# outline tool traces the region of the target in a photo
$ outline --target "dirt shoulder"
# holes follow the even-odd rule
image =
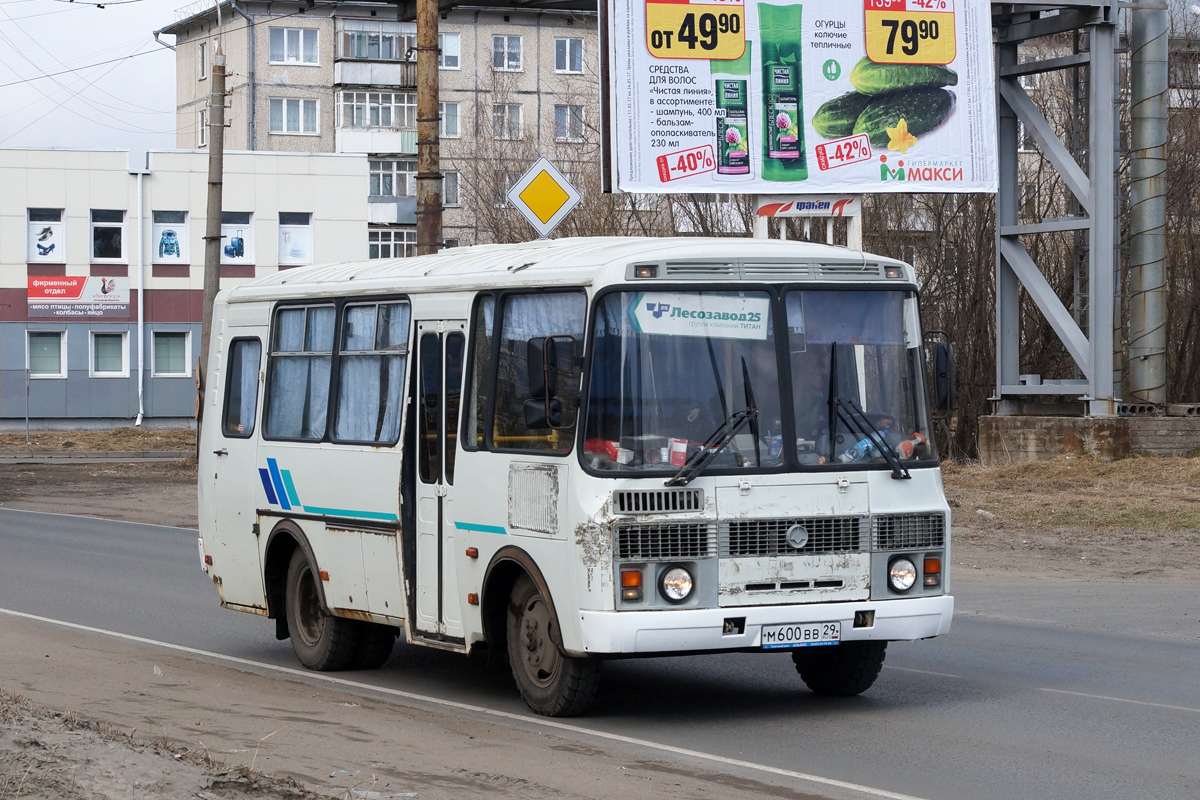
[[[0,615],[0,720],[0,797],[81,798],[308,798],[295,782],[326,797],[456,799],[463,798],[575,798],[653,800],[666,796],[739,800],[819,800],[819,796],[648,759],[634,751],[598,747],[504,724],[399,705],[307,683],[175,655],[146,646]],[[12,701],[13,693],[46,707],[76,709],[74,714],[39,712]],[[284,777],[281,781],[264,779],[262,773]]]

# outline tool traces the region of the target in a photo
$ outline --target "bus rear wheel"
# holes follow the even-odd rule
[[[569,657],[563,654],[556,643],[559,639],[558,624],[550,607],[532,580],[523,575],[514,585],[507,614],[507,648],[511,669],[518,688],[527,705],[537,713],[548,716],[573,716],[586,712],[598,693],[600,664],[597,659]]]
[[[286,583],[286,613],[288,630],[296,657],[307,668],[319,671],[334,671],[348,668],[357,650],[359,630],[354,621],[333,616],[325,612],[321,604],[316,572],[301,549],[297,548],[290,559]]]
[[[359,622],[359,637],[356,651],[351,663],[351,668],[365,670],[376,669],[384,665],[392,653],[398,634],[398,629],[392,626],[368,622]]]
[[[803,648],[793,651],[792,658],[797,670],[805,684],[813,691],[820,695],[845,697],[859,695],[871,687],[880,673],[884,662],[887,643],[874,641],[844,642],[835,646]]]

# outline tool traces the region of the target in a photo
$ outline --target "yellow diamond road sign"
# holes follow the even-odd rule
[[[581,195],[554,166],[549,160],[543,157],[532,166],[508,192],[507,199],[527,220],[542,237],[547,236],[581,200]]]

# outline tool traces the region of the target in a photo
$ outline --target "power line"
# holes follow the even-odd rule
[[[6,83],[0,84],[0,88],[4,88],[10,86],[29,83],[47,78],[51,78],[60,75],[73,73],[92,68],[124,61],[141,56],[157,52],[159,52],[159,48],[154,49],[96,63],[52,73],[46,73],[40,76],[12,81]]]

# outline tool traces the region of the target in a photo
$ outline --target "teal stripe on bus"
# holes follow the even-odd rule
[[[308,513],[330,516],[388,521],[398,521],[398,517],[393,514],[380,512],[327,508],[311,506],[306,505],[302,508]]]
[[[503,535],[507,535],[506,529],[502,527],[485,525],[472,523],[455,522],[455,528],[459,530],[470,531]]]

